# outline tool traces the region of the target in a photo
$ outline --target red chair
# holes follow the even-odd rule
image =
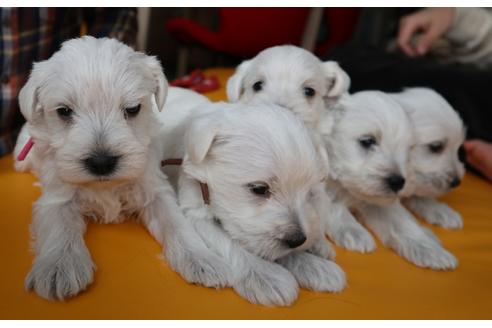
[[[186,44],[199,44],[207,48],[220,52],[240,57],[250,57],[255,55],[260,51],[270,46],[282,44],[290,44],[299,45],[301,40],[306,22],[310,9],[306,8],[219,8],[219,27],[218,31],[212,31],[189,19],[179,18],[169,20],[166,24],[167,31],[178,40]]]
[[[360,8],[326,8],[324,12],[324,22],[328,35],[327,39],[317,44],[315,52],[318,55],[325,55],[330,48],[348,41],[352,36],[359,18],[360,12]]]

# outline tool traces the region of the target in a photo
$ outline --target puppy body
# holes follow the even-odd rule
[[[410,165],[409,157],[414,144],[414,135],[413,126],[405,110],[389,95],[375,91],[364,91],[345,97],[340,103],[340,112],[332,133],[327,136],[328,154],[331,161],[332,183],[336,186],[330,190],[335,191],[335,197],[345,202],[363,223],[373,231],[383,243],[411,262],[419,266],[435,269],[454,269],[457,264],[456,259],[442,247],[431,231],[419,226],[414,218],[399,202],[399,198],[413,190],[412,184],[414,171]],[[339,218],[339,222],[344,218]]]
[[[330,172],[325,143],[322,139],[322,135],[329,135],[333,127],[334,117],[333,109],[342,95],[346,94],[350,84],[350,79],[337,63],[332,61],[322,62],[311,53],[301,48],[293,46],[277,46],[262,51],[256,57],[241,64],[228,82],[227,89],[228,98],[231,102],[278,104],[288,109],[299,117],[309,129],[313,141],[324,164],[324,172]],[[370,251],[376,247],[371,235],[352,217],[344,204],[334,200],[323,190],[319,190],[315,204],[318,211],[325,221],[326,225],[325,231],[332,241],[342,247],[363,252]],[[338,217],[346,217],[341,222]],[[335,193],[328,190],[332,197]]]
[[[298,285],[320,291],[339,291],[345,286],[345,277],[342,270],[334,263],[326,259],[333,256],[333,251],[321,236],[320,220],[309,200],[313,190],[322,186],[318,158],[307,131],[291,114],[275,106],[250,106],[219,103],[212,104],[189,91],[171,88],[166,111],[161,114],[164,122],[171,122],[166,116],[179,117],[173,126],[169,125],[162,130],[173,134],[173,138],[184,138],[184,150],[166,154],[167,158],[184,156],[179,182],[179,194],[180,204],[187,219],[191,220],[207,246],[226,260],[231,270],[229,283],[238,293],[252,302],[268,305],[288,305],[296,299]],[[210,194],[210,206],[204,203],[199,182],[206,183]],[[305,159],[301,165],[297,158]]]
[[[184,234],[183,220],[174,191],[160,169],[160,150],[155,140],[160,128],[155,113],[163,107],[167,91],[167,83],[158,60],[137,52],[115,40],[85,37],[65,42],[60,50],[48,60],[35,64],[29,79],[19,94],[20,108],[27,122],[16,148],[17,153],[22,147],[28,134],[34,139],[34,145],[24,163],[16,163],[17,169],[32,169],[38,176],[44,192],[34,206],[32,229],[36,256],[31,271],[25,280],[26,288],[33,289],[44,298],[62,300],[75,295],[86,288],[92,281],[95,266],[83,238],[87,219],[94,219],[106,223],[116,223],[129,216],[136,216],[144,223],[149,231],[160,243],[175,242],[195,255],[193,264],[212,257],[202,256],[201,249],[195,249],[190,233]],[[214,284],[221,284],[219,276]]]
[[[409,115],[414,125],[416,140],[416,144],[412,151],[410,158],[410,165],[413,171],[412,190],[406,193],[412,197],[406,197],[403,201],[409,208],[430,223],[451,229],[461,228],[463,224],[460,214],[453,210],[447,205],[434,199],[448,192],[459,184],[464,174],[464,165],[459,155],[464,139],[465,133],[462,120],[445,99],[433,90],[425,88],[411,88],[400,93],[390,94],[392,98],[399,102]]]

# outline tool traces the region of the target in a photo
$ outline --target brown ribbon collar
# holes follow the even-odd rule
[[[208,186],[206,183],[199,182],[203,200],[206,205],[210,205],[210,198]],[[167,159],[162,161],[161,164],[162,167],[169,165],[182,165],[183,160],[178,158],[170,158],[172,159]]]

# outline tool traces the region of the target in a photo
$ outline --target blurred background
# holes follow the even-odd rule
[[[314,53],[323,61],[335,59],[351,78],[350,92],[365,90],[379,90],[387,92],[397,92],[408,87],[429,87],[441,94],[460,114],[467,126],[467,138],[489,141],[480,153],[488,157],[490,178],[492,182],[492,99],[489,95],[489,86],[492,79],[492,9],[463,7],[405,8],[359,8],[355,7],[303,8],[262,7],[234,8],[92,8],[88,7],[14,8],[2,7],[0,11],[1,22],[0,33],[0,157],[12,151],[19,130],[24,121],[19,109],[17,97],[34,63],[48,58],[59,49],[63,41],[86,34],[98,37],[114,37],[136,49],[158,57],[171,84],[177,86],[188,86],[193,90],[204,93],[224,89],[227,78],[241,61],[252,58],[262,50],[277,45],[289,44],[302,47]],[[229,68],[218,73],[217,68]]]
[[[196,68],[204,68],[218,66],[235,66],[243,59],[252,57],[262,50],[271,46],[282,44],[292,44],[304,47],[322,58],[336,46],[350,42],[384,47],[388,37],[396,34],[398,18],[416,9],[394,8],[341,8],[138,8],[139,33],[138,38],[138,48],[159,57],[165,68],[167,76],[172,79]]]

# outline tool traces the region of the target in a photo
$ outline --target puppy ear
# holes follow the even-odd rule
[[[351,81],[347,73],[341,68],[337,62],[333,61],[329,61],[322,63],[324,73],[328,81],[328,87],[326,97],[331,98],[338,98],[349,90]]]
[[[146,56],[146,64],[150,69],[152,73],[155,83],[155,89],[154,94],[157,106],[159,111],[162,111],[165,103],[168,91],[168,82],[163,72],[163,69],[159,61],[153,56]]]
[[[244,78],[248,70],[251,65],[251,60],[246,60],[241,63],[236,69],[235,73],[228,80],[226,89],[227,93],[228,100],[231,102],[237,102],[241,96],[244,91]]]
[[[192,163],[197,164],[201,163],[205,158],[210,149],[219,130],[219,126],[218,117],[215,115],[207,115],[194,119],[190,125],[185,138],[186,142],[187,153]]]
[[[21,112],[27,121],[32,123],[35,118],[41,114],[42,109],[38,102],[38,97],[37,93],[41,83],[41,79],[40,76],[42,68],[39,63],[35,63],[30,75],[27,81],[20,91],[18,96],[19,100],[19,104]]]

